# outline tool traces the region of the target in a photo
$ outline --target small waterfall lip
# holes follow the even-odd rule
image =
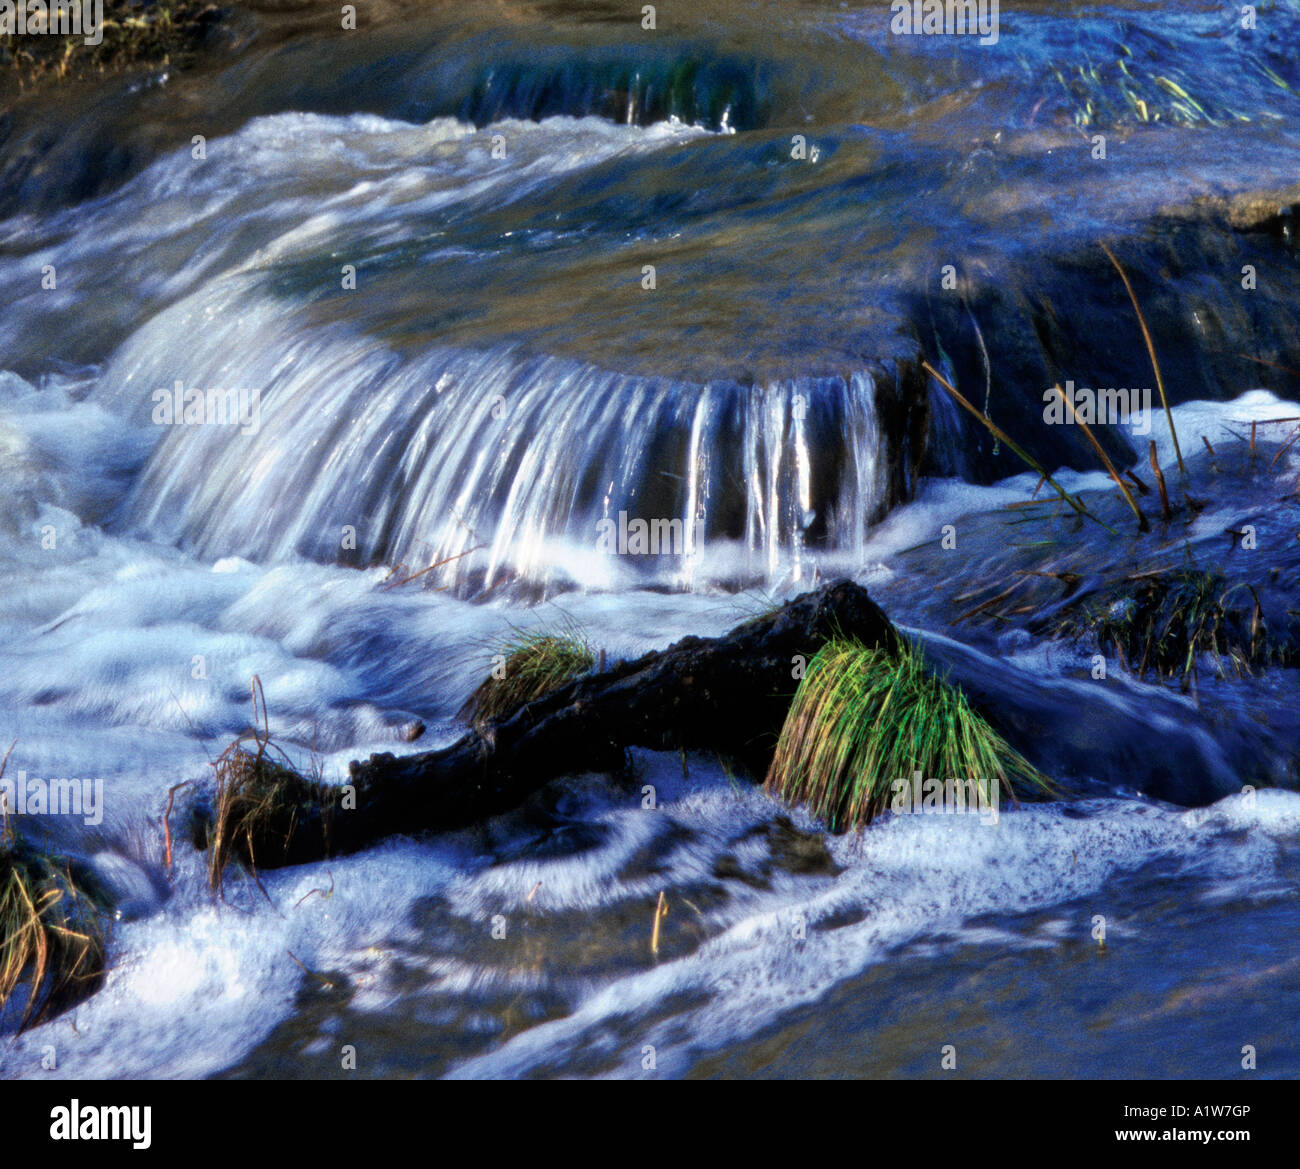
[[[234,285],[239,314],[214,313],[201,335],[165,319],[142,331],[105,376],[105,394],[143,423],[141,400],[184,346],[195,385],[257,386],[261,413],[256,426],[170,425],[164,431],[115,519],[124,531],[181,545],[207,559],[235,556],[268,563],[303,558],[365,567],[384,564],[465,596],[495,589],[614,588],[645,584],[685,590],[727,581],[801,580],[811,551],[859,548],[869,525],[894,503],[886,470],[892,457],[875,412],[875,382],[867,370],[844,378],[793,378],[748,386],[730,380],[699,383],[618,373],[570,358],[532,354],[516,343],[477,349],[429,347],[408,355],[361,335],[341,337],[336,326],[307,325],[277,301],[252,301]]]
[[[84,364],[102,364],[139,322],[207,290],[220,298],[219,283],[243,272],[284,282],[296,263],[314,264],[339,249],[359,257],[409,245],[414,236],[434,244],[420,263],[484,255],[454,239],[440,253],[436,241],[445,224],[471,208],[480,215],[525,201],[567,176],[618,158],[670,149],[716,136],[709,129],[675,119],[626,127],[595,116],[553,116],[539,122],[508,118],[478,126],[448,115],[416,123],[361,113],[342,116],[293,111],[254,117],[230,134],[205,143],[212,163],[195,161],[189,144],[157,158],[114,192],[42,218],[28,213],[0,220],[0,282],[16,291],[0,324],[0,347],[10,368],[41,370],[50,359],[45,339],[53,319],[70,325],[58,354]],[[47,266],[58,271],[57,287],[43,287]]]

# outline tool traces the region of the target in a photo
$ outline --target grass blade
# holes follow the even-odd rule
[[[1161,374],[1152,339],[1135,294],[1126,272],[1108,246],[1099,240],[1101,247],[1120,275],[1132,303],[1148,352],[1153,368],[1158,390],[1167,419],[1179,467],[1181,473],[1186,474],[1186,470]]]

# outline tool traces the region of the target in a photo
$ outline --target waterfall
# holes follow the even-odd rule
[[[611,372],[574,359],[531,355],[508,343],[480,350],[434,347],[408,354],[304,322],[277,301],[248,302],[236,285],[219,313],[185,302],[135,335],[103,380],[135,423],[163,430],[117,521],[125,530],[182,545],[209,559],[235,555],[262,562],[293,559],[402,566],[405,574],[427,569],[426,584],[471,593],[504,585],[614,587],[625,582],[694,587],[721,580],[769,581],[803,574],[809,549],[859,549],[869,523],[891,507],[888,451],[876,418],[874,381],[866,371],[844,378],[793,378],[756,386],[721,380],[702,384]],[[237,391],[257,403],[256,418],[188,424],[170,417],[171,370],[190,373],[182,392]],[[672,530],[671,546],[629,551],[601,546],[602,521]],[[209,316],[201,331],[187,324],[190,313]]]

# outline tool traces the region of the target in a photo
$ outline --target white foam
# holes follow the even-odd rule
[[[1165,858],[1195,869],[1209,848],[1226,854],[1207,824],[1236,806],[1236,796],[1208,812],[1204,826],[1180,812],[1131,801],[1097,801],[1073,807],[1028,807],[1002,816],[996,829],[964,817],[888,817],[860,835],[833,841],[835,858],[848,868],[833,882],[807,882],[801,896],[783,887],[688,956],[604,984],[584,997],[571,1015],[530,1029],[490,1053],[461,1062],[452,1074],[464,1077],[513,1077],[600,1049],[616,1022],[636,1034],[618,1054],[616,1076],[643,1076],[640,1061],[645,1044],[656,1048],[656,1076],[680,1075],[696,1056],[753,1034],[793,1007],[810,1002],[907,942],[950,934],[953,940],[980,944],[1040,946],[1070,933],[1069,922],[1056,922],[1047,939],[965,924],[980,915],[1017,913],[1085,898],[1090,901],[1073,927],[1085,939],[1094,913],[1108,913],[1107,883],[1116,875]],[[1253,813],[1252,830],[1300,815],[1300,794],[1275,792],[1271,811]],[[1267,872],[1275,851],[1268,841],[1253,838],[1238,871]],[[1113,936],[1124,936],[1125,926],[1111,923]]]

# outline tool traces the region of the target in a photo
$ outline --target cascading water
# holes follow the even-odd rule
[[[895,503],[883,472],[887,459],[874,415],[874,385],[868,373],[844,380],[799,380],[757,388],[722,383],[695,386],[666,379],[640,379],[594,369],[564,358],[525,358],[508,348],[481,354],[433,349],[405,364],[397,354],[303,329],[293,318],[276,318],[275,306],[241,303],[184,345],[199,419],[204,417],[203,390],[256,387],[257,426],[183,424],[183,416],[172,410],[173,390],[145,402],[182,417],[182,423],[168,427],[136,481],[119,526],[166,542],[178,542],[203,556],[239,555],[260,562],[303,556],[330,563],[443,565],[427,575],[438,586],[474,581],[483,590],[510,579],[538,586],[558,577],[590,588],[649,582],[635,568],[640,550],[667,584],[703,584],[718,578],[774,582],[806,572],[801,556],[811,530],[833,549],[859,550],[870,523]],[[133,342],[131,352],[165,339],[149,368],[176,368],[165,341],[187,335],[174,322],[188,310],[183,303],[156,320]],[[627,527],[641,522],[654,534],[653,545],[637,549],[627,557]],[[623,548],[601,538],[603,520],[623,529]]]
[[[517,340],[452,347],[381,334],[413,323],[389,313],[379,334],[319,316],[319,286],[266,287],[272,265],[312,261],[324,240],[346,231],[363,248],[405,249],[467,202],[495,212],[569,172],[699,140],[703,132],[672,123],[646,129],[559,118],[538,124],[494,123],[482,131],[445,119],[421,128],[380,119],[285,115],[253,123],[211,151],[229,159],[219,178],[183,152],[163,159],[91,212],[91,228],[13,263],[14,280],[36,279],[50,253],[64,271],[62,296],[99,314],[84,331],[109,336],[121,325],[122,304],[105,291],[125,271],[135,278],[154,315],[129,333],[98,377],[90,399],[137,428],[138,442],[156,444],[116,518],[117,529],[179,544],[210,560],[233,554],[264,562],[296,557],[425,573],[424,583],[468,593],[505,586],[529,592],[572,586],[769,584],[806,579],[808,547],[853,555],[875,523],[910,490],[899,430],[878,423],[873,370],[750,382],[622,372],[576,358],[538,354]],[[600,537],[603,521],[656,534],[641,555],[607,555]],[[298,179],[307,155],[330,192],[310,202]],[[153,221],[148,232],[121,217],[137,201],[148,201]],[[355,295],[368,310],[380,302],[364,265]],[[497,141],[514,152],[509,184],[490,153]],[[236,403],[223,426],[205,403],[213,394]],[[160,269],[155,231],[161,229],[173,249]],[[21,347],[21,316],[27,302],[9,322]],[[216,233],[213,224],[234,220],[239,231]],[[436,261],[455,265],[456,248]]]

